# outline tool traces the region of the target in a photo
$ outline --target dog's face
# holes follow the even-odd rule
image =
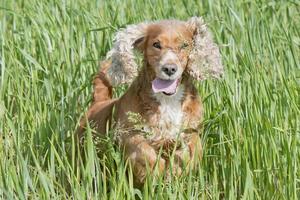
[[[143,46],[144,50],[145,62],[147,62],[149,67],[154,71],[157,78],[164,80],[176,80],[181,78],[182,74],[186,68],[190,51],[191,51],[193,36],[192,30],[188,28],[185,23],[178,23],[166,22],[165,21],[155,24],[149,26],[147,32],[147,37]]]
[[[199,81],[212,77],[217,78],[223,75],[223,68],[218,47],[213,41],[210,32],[201,17],[193,17],[186,21],[172,20],[165,20],[156,22],[142,23],[135,25],[130,25],[118,32],[115,38],[113,48],[108,52],[107,56],[112,62],[112,66],[108,71],[108,78],[113,86],[123,83],[131,83],[138,74],[138,65],[135,61],[135,55],[133,49],[136,48],[143,52],[147,68],[151,74],[155,74],[152,84],[155,93],[162,91],[168,93],[173,93],[176,88],[175,84],[179,82],[184,71],[190,76]]]

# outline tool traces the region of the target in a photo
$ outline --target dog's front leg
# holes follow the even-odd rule
[[[201,140],[198,133],[196,132],[192,132],[194,133],[184,133],[183,139],[184,145],[180,148],[175,151],[174,160],[175,160],[175,164],[179,165],[182,168],[191,167],[191,169],[194,169],[198,163],[199,163],[202,158],[202,147]]]
[[[135,135],[128,136],[125,138],[123,138],[123,144],[125,151],[125,156],[132,168],[134,177],[134,181],[135,185],[139,186],[143,185],[147,174],[149,173],[158,175],[162,174],[165,168],[165,161],[163,158],[159,158],[159,157],[155,150],[148,142],[144,137],[138,134],[133,134]]]
[[[182,133],[180,137],[176,140],[158,140],[150,144],[157,150],[162,149],[162,155],[164,159],[165,157],[166,163],[166,168],[169,170],[165,173],[168,180],[171,175],[179,176],[183,174],[181,173],[187,172],[191,169],[195,169],[202,157],[202,147],[201,140],[197,132],[189,132],[185,133]]]

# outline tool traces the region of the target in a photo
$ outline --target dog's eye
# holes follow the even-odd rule
[[[189,46],[188,43],[183,43],[180,47],[180,49],[185,49]]]
[[[153,48],[154,47],[158,49],[161,49],[161,46],[159,42],[154,42],[153,44]]]

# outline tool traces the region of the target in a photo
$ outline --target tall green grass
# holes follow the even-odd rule
[[[1,0],[0,5],[0,183],[0,199],[130,199],[139,197],[146,199],[300,199],[300,78],[300,3],[296,0],[269,1],[259,0],[253,1],[233,0],[189,1],[145,0],[109,1],[93,0],[70,1],[62,0]],[[204,151],[203,160],[196,170],[188,176],[172,179],[170,183],[165,183],[150,176],[144,188],[140,190],[133,188],[131,174],[126,178],[126,166],[119,151],[109,140],[105,158],[101,159],[97,157],[91,137],[87,138],[86,149],[87,161],[83,162],[75,153],[77,148],[74,141],[67,139],[74,133],[78,121],[89,105],[92,89],[91,85],[93,75],[97,72],[99,62],[110,48],[115,31],[127,24],[143,21],[167,18],[185,19],[197,15],[203,16],[214,34],[216,42],[220,45],[225,69],[224,79],[220,81],[208,80],[199,84],[199,92],[203,98],[205,111],[204,129],[202,136]],[[125,91],[121,89],[120,95]]]

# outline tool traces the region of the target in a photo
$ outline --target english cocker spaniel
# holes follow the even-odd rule
[[[212,37],[206,25],[201,17],[193,17],[186,21],[166,20],[130,25],[116,33],[113,47],[107,54],[106,60],[102,62],[99,72],[94,80],[94,87],[93,102],[88,111],[85,118],[81,120],[78,136],[82,137],[88,122],[92,122],[98,135],[104,135],[113,120],[116,142],[124,151],[125,158],[132,167],[135,184],[140,185],[144,183],[147,171],[160,174],[169,170],[175,174],[179,175],[183,172],[183,168],[189,166],[193,167],[201,159],[202,149],[199,131],[203,115],[203,108],[196,88],[192,82],[200,81],[210,77],[219,78],[223,73],[223,68],[218,47],[213,41]],[[112,98],[112,88],[121,84],[130,84],[129,88],[124,95],[117,99]],[[143,64],[138,64],[135,49],[143,54]],[[171,156],[173,160],[171,166],[170,162]]]

